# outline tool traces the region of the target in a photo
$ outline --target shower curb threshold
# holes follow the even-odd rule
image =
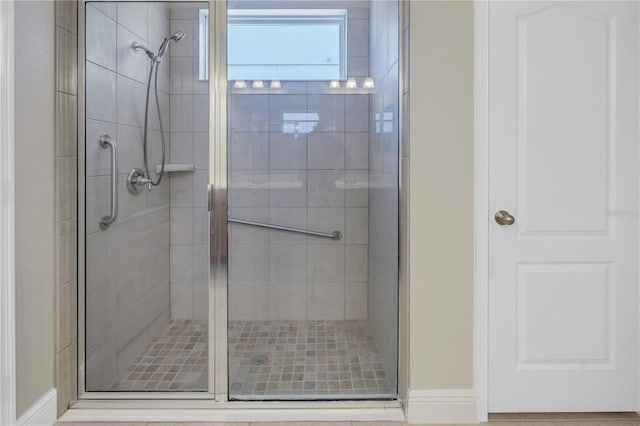
[[[404,411],[400,403],[396,401],[372,402],[363,403],[335,402],[331,403],[321,402],[322,406],[310,407],[316,402],[308,402],[306,407],[302,407],[300,403],[295,404],[278,402],[252,403],[220,403],[212,402],[210,408],[125,408],[117,407],[117,402],[111,401],[105,403],[105,408],[70,408],[58,421],[62,423],[67,422],[209,422],[275,422],[298,421],[395,421],[400,422],[405,421]]]

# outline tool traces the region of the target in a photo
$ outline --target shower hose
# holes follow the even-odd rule
[[[157,186],[161,181],[164,173],[165,163],[165,154],[166,146],[161,111],[158,94],[158,73],[160,62],[159,60],[152,60],[151,67],[150,65],[146,94],[145,115],[144,122],[143,145],[143,152],[145,172],[150,185]],[[155,182],[152,178],[149,170],[148,159],[148,129],[149,107],[151,82],[155,72],[154,85],[154,91],[159,123],[162,148],[162,159],[160,172]]]

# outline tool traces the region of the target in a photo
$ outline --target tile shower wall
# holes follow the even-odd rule
[[[230,89],[229,106],[229,217],[327,232],[340,229],[344,237],[337,241],[231,223],[229,231],[229,310],[230,320],[330,320],[367,318],[368,242],[368,174],[369,94],[327,94],[327,82],[283,82],[283,89]],[[369,74],[369,6],[367,2],[345,2],[348,12],[348,76],[360,77],[359,83]],[[288,131],[286,113],[318,114],[318,119],[312,132]]]
[[[133,52],[130,46],[133,40],[157,51],[160,43],[170,30],[169,9],[159,3],[104,3],[86,5],[86,197],[86,366],[88,391],[105,389],[145,348],[169,319],[170,296],[169,285],[169,255],[170,193],[168,179],[150,191],[144,189],[137,195],[131,195],[126,189],[126,175],[132,167],[143,167],[142,142],[147,75],[149,66],[147,57],[141,52]],[[99,229],[99,219],[110,210],[110,151],[99,146],[98,137],[105,132],[115,138],[119,145],[118,193],[120,206],[118,220],[106,230]],[[169,123],[169,60],[162,63],[158,85],[164,121]],[[158,119],[152,108],[150,115],[150,166],[160,163],[161,147]]]
[[[56,235],[56,304],[55,385],[57,392],[57,413],[59,418],[66,411],[69,403],[77,395],[77,361],[78,345],[77,322],[77,158],[77,110],[78,106],[77,89],[77,0],[56,0],[56,182],[56,208],[55,217],[57,230]]]
[[[397,359],[397,345],[390,344],[397,341],[398,325],[398,193],[399,171],[399,107],[398,72],[399,68],[398,19],[398,1],[371,1],[370,54],[371,72],[376,84],[375,92],[371,97],[371,114],[373,121],[370,128],[369,163],[370,174],[369,181],[369,318],[376,342],[390,342],[380,346],[385,371],[396,371]]]
[[[185,33],[184,39],[179,43],[171,46],[170,106],[171,110],[171,142],[170,162],[195,164],[195,173],[172,173],[170,178],[171,190],[171,319],[206,319],[208,311],[208,275],[209,267],[208,244],[209,239],[207,201],[208,165],[208,124],[209,110],[208,81],[200,81],[198,74],[198,53],[199,9],[209,8],[207,3],[172,3],[170,7],[171,33],[181,31]]]

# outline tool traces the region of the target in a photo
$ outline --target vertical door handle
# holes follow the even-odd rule
[[[208,211],[210,212],[214,211],[214,185],[212,184],[208,184]]]

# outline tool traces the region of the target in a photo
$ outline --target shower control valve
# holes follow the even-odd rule
[[[140,168],[133,168],[129,173],[127,179],[127,188],[130,193],[136,195],[140,193],[141,187],[147,185],[148,191],[151,191],[152,185],[151,181]]]

